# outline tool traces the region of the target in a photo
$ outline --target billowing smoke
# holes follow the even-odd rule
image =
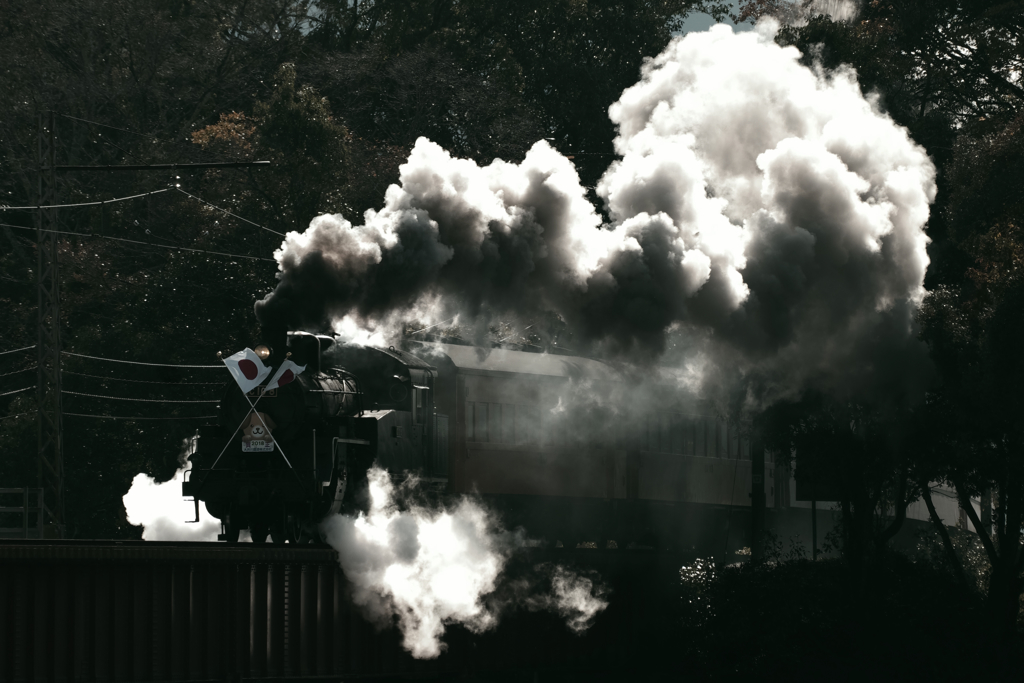
[[[743,388],[753,406],[813,388],[841,398],[901,395],[916,388],[927,372],[924,349],[914,340],[913,313],[924,294],[923,279],[928,261],[924,228],[934,194],[934,168],[923,149],[879,109],[876,98],[862,94],[852,69],[828,73],[801,65],[799,51],[774,44],[775,25],[768,20],[754,32],[736,34],[724,25],[674,40],[662,54],[644,64],[639,83],[627,89],[609,111],[620,132],[614,144],[622,159],[612,164],[596,188],[611,221],[605,224],[587,198],[571,162],[542,140],[532,147],[520,165],[497,160],[485,167],[452,156],[428,140],[419,139],[379,211],[368,211],[359,226],[338,215],[317,216],[304,233],[290,233],[276,255],[280,266],[278,287],[255,307],[265,328],[379,328],[407,316],[436,323],[458,313],[482,334],[493,319],[555,313],[568,324],[579,352],[622,354],[649,361],[665,351],[671,336],[713,377]]]
[[[802,8],[803,17],[811,17],[819,15],[825,15],[835,21],[851,21],[859,15],[860,3],[855,0],[804,0]]]
[[[760,16],[764,13],[783,23],[795,26],[806,25],[811,18],[823,15],[834,21],[851,21],[859,15],[860,3],[856,0],[776,0],[769,4],[758,2],[740,2],[740,16],[746,18],[752,10],[754,16]]]
[[[441,639],[448,624],[460,624],[476,634],[496,627],[500,610],[514,606],[520,599],[515,591],[499,591],[504,567],[512,553],[527,543],[521,534],[502,531],[484,508],[467,498],[450,510],[439,510],[414,504],[400,505],[400,497],[385,470],[375,467],[368,470],[370,511],[355,518],[339,515],[326,519],[322,527],[328,541],[339,553],[340,564],[352,586],[354,602],[363,607],[370,618],[385,626],[397,619],[406,649],[418,658],[435,658],[445,649]],[[532,593],[524,599],[529,609],[550,609],[563,616],[571,629],[581,633],[607,604],[601,597],[601,589],[588,578],[577,575],[560,566],[536,568],[538,572],[550,576],[551,592]]]
[[[221,523],[208,513],[204,503],[200,503],[199,523],[190,523],[195,517],[194,503],[183,500],[182,489],[188,458],[195,450],[197,437],[193,436],[183,440],[178,469],[170,480],[159,483],[152,477],[143,473],[135,475],[130,489],[122,498],[127,515],[127,519],[130,524],[144,527],[142,535],[144,540],[157,541],[216,541],[221,529]]]
[[[550,589],[525,579],[513,583],[512,589],[519,595],[518,603],[533,611],[551,611],[565,619],[567,626],[577,634],[581,634],[590,628],[598,614],[606,608],[608,603],[604,599],[604,591],[599,581],[577,573],[559,565],[542,564],[534,568],[544,577],[545,583],[550,582]]]

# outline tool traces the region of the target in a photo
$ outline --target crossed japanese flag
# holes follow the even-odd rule
[[[214,469],[235,436],[243,426],[251,424],[250,416],[256,411],[255,404],[250,401],[247,394],[261,383],[273,369],[264,364],[257,354],[249,348],[245,349],[222,360],[238,385],[250,406],[249,412],[224,446],[210,469]],[[268,391],[289,384],[306,368],[286,359],[280,366],[263,393],[256,400],[257,404]],[[256,420],[268,433],[272,427],[265,422],[263,413],[256,413]],[[290,468],[294,469],[276,440],[274,444]]]
[[[259,386],[273,369],[265,365],[256,353],[247,348],[222,360],[244,394]],[[305,370],[305,366],[300,366],[290,360],[286,359],[280,366],[267,386],[266,391],[272,390],[290,383]]]

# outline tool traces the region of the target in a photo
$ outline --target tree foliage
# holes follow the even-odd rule
[[[169,189],[144,199],[59,211],[60,249],[63,345],[70,353],[137,362],[196,365],[215,364],[214,352],[236,350],[258,336],[251,304],[274,286],[272,252],[286,231],[300,229],[317,213],[338,212],[355,221],[368,208],[377,207],[416,138],[427,135],[456,154],[487,163],[497,157],[517,161],[536,140],[546,137],[575,158],[591,186],[608,161],[613,133],[606,109],[636,77],[643,59],[661,52],[688,11],[709,9],[721,16],[727,3],[684,0],[513,2],[361,0],[162,0],[143,4],[119,0],[6,0],[0,13],[0,203],[26,207],[35,203],[39,114],[56,112],[55,141],[58,164],[103,165],[268,160],[270,167],[134,172],[62,172],[56,192],[61,203],[85,202]],[[209,370],[116,364],[78,356],[64,357],[65,458],[70,536],[115,537],[138,533],[126,523],[120,498],[138,471],[166,478],[175,470],[180,444],[214,403],[153,403],[149,401],[216,401],[222,374]],[[0,253],[1,351],[35,343],[35,246],[31,211],[0,213]],[[0,397],[0,480],[6,487],[35,484],[34,391]],[[0,393],[35,384],[32,352],[0,357]],[[77,415],[160,418],[134,421],[81,417]]]

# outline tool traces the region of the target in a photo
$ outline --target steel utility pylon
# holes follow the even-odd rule
[[[61,353],[57,223],[56,209],[47,207],[56,203],[55,160],[55,118],[52,111],[39,116],[38,153],[39,170],[36,219],[37,235],[37,285],[38,307],[37,349],[38,361],[37,394],[38,426],[38,484],[42,494],[40,514],[44,515],[44,528],[60,537],[64,536],[64,475],[60,361]]]

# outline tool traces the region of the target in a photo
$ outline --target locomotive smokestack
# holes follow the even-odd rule
[[[304,366],[310,371],[319,372],[321,368],[323,354],[334,344],[334,338],[326,335],[320,335],[299,331],[289,331],[287,335],[287,348],[294,356],[293,360],[298,364]]]

